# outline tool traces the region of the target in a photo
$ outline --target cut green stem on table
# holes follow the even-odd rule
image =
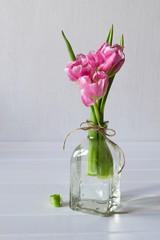
[[[50,200],[51,206],[57,207],[61,207],[62,206],[62,202],[61,195],[59,194],[55,194],[50,196]]]

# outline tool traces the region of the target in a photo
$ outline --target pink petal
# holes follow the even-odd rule
[[[67,74],[71,81],[77,81],[77,79],[73,73],[72,74],[72,70],[71,72],[69,68],[65,68],[64,70]]]
[[[79,86],[79,90],[84,89],[87,85],[91,84],[91,80],[89,76],[82,76],[84,77],[80,77],[77,82],[78,82]]]
[[[98,97],[101,98],[104,96],[107,90],[109,84],[108,77],[107,79],[103,78],[105,79],[100,79],[98,82]]]
[[[109,46],[110,47],[109,43],[104,42],[106,43],[101,44],[99,48],[98,47],[98,51],[104,52],[103,51]]]
[[[80,64],[84,67],[88,64],[88,60],[86,56],[83,54],[78,54],[76,58],[78,60],[80,60]]]
[[[96,82],[101,79],[104,78],[108,78],[108,77],[104,71],[98,71],[94,73],[93,76],[93,81]]]
[[[83,89],[81,92],[81,99],[84,105],[88,107],[95,104],[95,103],[92,99],[85,95]]]
[[[79,77],[80,74],[82,70],[82,66],[80,65],[76,66],[75,65],[72,69],[73,74],[78,77]]]
[[[86,95],[86,96],[94,101],[97,100],[98,94],[98,88],[97,83],[92,83],[88,85],[87,85],[84,90],[84,95]]]
[[[118,63],[116,63],[118,64],[114,66],[113,71],[115,73],[119,71],[123,64],[125,60],[123,59]]]
[[[87,55],[88,60],[90,64],[92,67],[97,68],[98,64],[98,58],[95,52],[94,51],[90,51]]]
[[[116,58],[116,54],[114,51],[112,55],[110,55],[107,59],[106,57],[106,61],[102,64],[100,65],[98,69],[101,71],[108,72],[114,65]]]

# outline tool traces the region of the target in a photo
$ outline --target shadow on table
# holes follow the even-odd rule
[[[68,207],[69,206],[69,202],[68,201],[64,201],[63,203],[63,207]]]
[[[160,192],[160,184],[158,184],[151,186],[151,185],[148,187],[139,189],[129,192],[128,191],[124,193],[121,199],[121,204],[119,208],[116,212],[116,214],[138,213],[141,214],[160,214],[160,197],[159,192],[157,195],[157,191]]]
[[[145,187],[129,191],[124,192],[122,195],[121,200],[121,204],[119,208],[118,208],[116,212],[110,214],[110,215],[121,214],[137,213],[138,214],[160,214],[160,184],[155,184],[157,185],[149,185],[149,187]],[[63,207],[67,207],[69,206],[69,202],[68,201],[64,201],[66,202],[63,202]]]

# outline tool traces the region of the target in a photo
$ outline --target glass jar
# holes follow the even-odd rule
[[[89,133],[87,140],[77,146],[72,155],[70,166],[70,208],[74,210],[97,215],[106,216],[112,212],[116,210],[120,203],[120,174],[118,174],[119,170],[121,169],[122,161],[121,153],[118,147],[112,143],[98,132],[91,130]]]

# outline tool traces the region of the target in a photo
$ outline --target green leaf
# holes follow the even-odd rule
[[[124,37],[122,33],[120,41],[120,46],[124,46]]]
[[[63,31],[61,31],[62,33],[62,35],[65,41],[69,54],[72,61],[75,61],[76,59],[75,55],[71,46],[71,45],[65,35]]]
[[[110,31],[109,31],[106,41],[107,42],[109,42],[110,36]]]
[[[113,24],[112,24],[109,32],[107,38],[106,43],[107,41],[110,45],[111,46],[112,46],[113,34]]]

